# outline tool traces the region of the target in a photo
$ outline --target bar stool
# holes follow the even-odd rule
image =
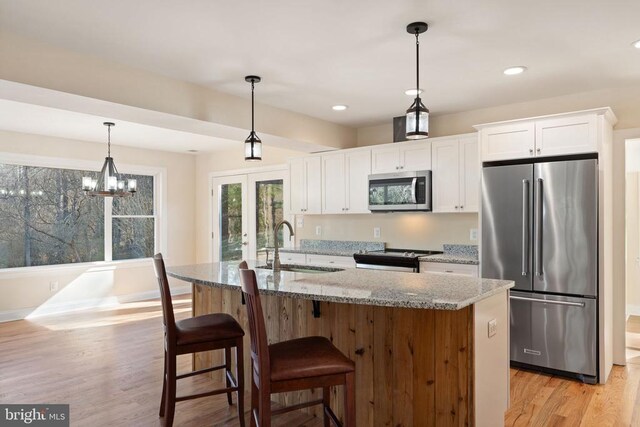
[[[227,314],[220,313],[198,316],[182,320],[175,321],[172,302],[164,262],[161,254],[155,254],[154,259],[154,267],[160,290],[163,313],[164,335],[164,367],[162,397],[160,406],[159,417],[165,417],[165,426],[172,426],[174,417],[176,402],[227,393],[228,404],[232,405],[232,393],[236,391],[238,402],[238,414],[241,426],[245,427],[244,411],[243,337],[244,331],[235,319]],[[226,388],[191,395],[176,397],[176,381],[180,379],[213,371],[225,369]],[[225,353],[225,364],[183,374],[177,376],[176,369],[176,361],[178,355],[215,350],[224,349]],[[237,380],[233,377],[231,370],[231,350],[235,346],[237,366],[236,372]]]
[[[240,265],[240,279],[247,306],[250,329],[252,369],[251,414],[251,426],[271,427],[271,416],[319,404],[323,404],[324,426],[328,427],[332,421],[337,426],[342,426],[330,406],[330,386],[344,385],[345,427],[355,427],[355,363],[339,351],[327,338],[319,336],[300,338],[268,345],[264,320],[256,279],[255,272],[247,269],[247,264],[243,261]],[[275,410],[271,410],[271,394],[308,389],[323,388],[323,398]]]

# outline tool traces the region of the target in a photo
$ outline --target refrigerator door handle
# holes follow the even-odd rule
[[[529,180],[523,178],[522,183],[522,207],[523,211],[522,216],[522,273],[521,271],[522,276],[528,276],[529,244],[529,196]]]
[[[543,251],[542,217],[543,215],[543,178],[537,178],[536,200],[535,204],[536,208],[535,217],[535,231],[536,237],[535,246],[536,250],[535,257],[535,273],[538,277],[543,275],[542,261]]]
[[[559,305],[572,306],[581,307],[585,307],[584,303],[565,301],[548,300],[542,299],[530,298],[511,295],[510,298],[511,299],[526,301],[537,302],[541,303]]]

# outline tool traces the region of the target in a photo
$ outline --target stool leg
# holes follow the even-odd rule
[[[231,373],[231,350],[228,346],[225,349],[225,376],[226,386],[227,388],[231,387],[231,382],[228,375],[229,374]],[[232,406],[232,393],[228,391],[227,396],[228,404]]]
[[[166,388],[167,380],[167,353],[165,349],[164,353],[163,368],[163,378],[162,393],[159,414],[160,417],[164,417],[165,413]]]
[[[259,407],[259,427],[271,427],[271,413],[270,390],[265,385],[261,384],[261,388],[259,391],[260,396]]]
[[[244,399],[244,369],[243,346],[243,338],[239,338],[236,343],[236,380],[238,388],[237,396],[238,404],[238,413],[241,427],[245,427]]]
[[[344,427],[354,427],[356,422],[355,397],[355,373],[353,372],[345,374],[344,402],[345,412],[345,418]]]
[[[331,420],[327,412],[327,408],[330,408],[330,388],[328,387],[324,387],[323,390],[323,411],[324,427],[330,427],[331,423]]]
[[[167,354],[168,357],[167,362],[167,378],[166,401],[166,405],[165,426],[170,427],[172,426],[175,412],[176,398],[176,353],[169,351]]]
[[[256,415],[259,420],[259,391],[256,385],[252,374],[251,376],[251,382],[252,386],[251,393],[251,410],[250,427],[256,427]]]

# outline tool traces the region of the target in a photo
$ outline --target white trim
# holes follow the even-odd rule
[[[627,304],[626,309],[626,311],[627,319],[629,315],[640,316],[640,305]]]
[[[288,169],[287,164],[281,164],[277,165],[273,165],[243,169],[238,169],[225,171],[209,172],[208,176],[209,178],[209,182],[211,182],[212,178],[222,177],[236,175],[245,175],[253,173],[257,173],[275,171],[283,171]]]
[[[125,295],[88,299],[49,305],[46,309],[33,316],[29,315],[40,308],[38,307],[33,307],[14,310],[0,311],[0,323],[17,320],[38,318],[50,315],[61,314],[96,308],[101,308],[116,307],[122,304],[160,298],[159,290],[154,290]],[[171,295],[180,295],[191,294],[192,290],[190,285],[185,286],[175,287],[171,288]]]

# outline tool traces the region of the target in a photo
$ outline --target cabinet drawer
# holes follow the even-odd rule
[[[307,265],[322,266],[338,267],[351,268],[355,268],[355,261],[353,257],[339,256],[317,255],[307,254]]]
[[[448,263],[426,262],[420,262],[420,273],[429,272],[444,273],[451,274],[468,276],[473,277],[478,277],[478,266],[476,265]]]
[[[304,265],[307,263],[306,260],[307,255],[299,253],[287,253],[279,252],[280,262],[283,264],[293,264]]]

